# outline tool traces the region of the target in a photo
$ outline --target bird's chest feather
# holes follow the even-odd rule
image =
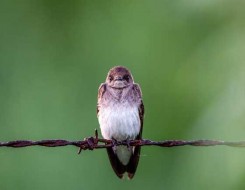
[[[102,136],[107,139],[109,139],[113,138],[117,140],[135,139],[138,134],[139,134],[140,130],[140,120],[137,105],[130,104],[129,102],[125,102],[123,103],[118,103],[110,104],[106,106],[102,106],[100,110],[99,116],[99,120],[100,126],[102,132]]]

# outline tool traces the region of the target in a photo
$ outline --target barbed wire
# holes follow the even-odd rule
[[[98,138],[98,133],[96,129],[95,133],[95,137],[90,137],[85,139],[81,141],[71,141],[59,139],[53,140],[42,140],[38,141],[24,140],[18,140],[6,142],[0,142],[0,147],[6,147],[19,148],[31,146],[38,146],[53,147],[70,146],[74,146],[79,147],[79,149],[78,153],[79,153],[83,150],[89,150],[105,148],[117,146],[121,145],[130,146],[153,146],[166,147],[187,146],[185,145],[194,146],[212,146],[223,145],[233,147],[245,147],[245,141],[235,141],[237,142],[214,140],[192,140],[188,141],[184,140],[174,140],[154,141],[145,139],[137,140],[120,141],[104,139]]]

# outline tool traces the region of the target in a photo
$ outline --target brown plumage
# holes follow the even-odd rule
[[[118,66],[110,70],[107,76],[106,83],[101,84],[98,93],[97,115],[99,120],[102,134],[104,138],[119,140],[126,140],[141,139],[143,126],[144,111],[144,107],[142,99],[142,95],[140,87],[138,84],[134,83],[133,78],[129,70],[124,67]],[[128,151],[122,147],[111,148],[107,148],[107,152],[109,157],[110,162],[114,171],[119,178],[122,178],[124,173],[127,172],[130,179],[132,179],[136,171],[138,165],[140,154],[140,146],[136,147],[131,147]]]

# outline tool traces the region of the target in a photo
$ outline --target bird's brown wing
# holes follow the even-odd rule
[[[98,91],[98,95],[97,100],[98,98],[97,107],[97,115],[98,117],[100,106],[100,102],[103,97],[104,94],[106,90],[106,84],[104,83],[102,83],[99,88]]]
[[[114,150],[110,147],[111,148],[107,148],[107,151],[110,162],[113,169],[116,175],[120,178],[122,178],[124,173],[126,172],[127,167],[121,163],[117,156],[114,152]]]
[[[113,169],[116,175],[120,178],[122,178],[124,173],[126,172],[126,166],[123,165],[120,161],[117,156],[114,152],[114,150],[110,147],[111,148],[107,148],[107,151],[110,162]],[[97,116],[99,115],[100,107],[100,102],[103,97],[103,96],[106,91],[106,85],[104,82],[99,88],[98,92],[98,96],[97,111]]]
[[[132,179],[136,171],[138,164],[140,156],[140,152],[141,148],[140,146],[136,146],[134,149],[133,154],[130,159],[129,163],[128,163],[126,171],[128,172],[128,176],[131,180]],[[136,139],[139,140],[142,138],[143,123],[144,115],[144,105],[142,99],[142,95],[140,87],[138,84],[134,84],[133,90],[134,88],[134,94],[138,97],[136,98],[140,101],[139,110],[138,108],[139,113],[140,123],[141,125],[140,132],[137,137]]]

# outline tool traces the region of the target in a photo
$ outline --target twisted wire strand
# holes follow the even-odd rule
[[[80,141],[71,141],[59,139],[53,140],[42,140],[38,141],[24,140],[18,140],[6,142],[0,142],[0,147],[8,147],[19,148],[31,146],[38,146],[53,147],[70,146],[74,146],[78,147],[82,150],[93,149],[97,149],[111,147],[120,145],[133,146],[155,146],[166,147],[187,146],[185,145],[194,146],[214,146],[223,145],[233,147],[245,147],[245,141],[239,141],[233,142],[214,140],[193,140],[189,141],[183,140],[173,140],[155,141],[144,139],[140,140],[120,141],[116,141],[91,137],[90,137]]]

